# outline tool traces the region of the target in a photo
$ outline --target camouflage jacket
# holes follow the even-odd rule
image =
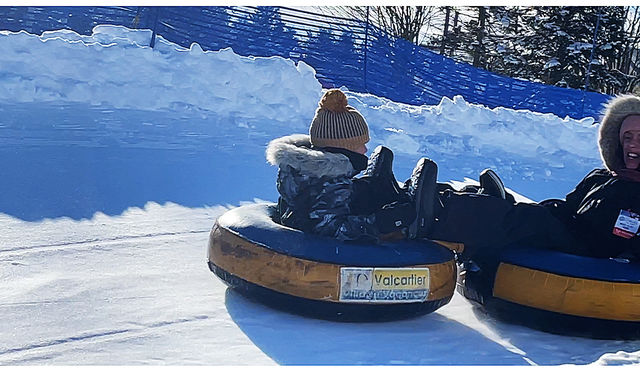
[[[308,135],[291,135],[270,141],[266,152],[267,160],[272,164],[278,166],[277,187],[279,193],[278,210],[281,224],[307,232],[331,237],[344,241],[350,240],[375,241],[380,234],[375,225],[375,214],[363,214],[355,209],[356,198],[366,196],[358,192],[354,177],[365,168],[356,169],[348,156],[337,152],[312,148]],[[355,155],[364,157],[366,168],[366,157],[355,152]]]

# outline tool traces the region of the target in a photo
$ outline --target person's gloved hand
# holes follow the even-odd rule
[[[375,214],[375,224],[379,231],[383,234],[389,233],[409,226],[414,221],[416,214],[414,203],[406,202],[401,203],[396,201],[392,203],[384,205],[381,210],[377,211]]]

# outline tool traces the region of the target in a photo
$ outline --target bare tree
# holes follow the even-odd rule
[[[419,46],[435,19],[436,7],[426,6],[373,6],[369,7],[361,6],[342,6],[340,7],[318,7],[321,11],[362,20],[368,19],[371,24],[387,32],[392,36],[407,40]]]
[[[378,18],[382,25],[382,28],[388,31],[393,35],[410,41],[415,44],[419,44],[421,40],[419,38],[423,27],[427,26],[433,14],[434,7],[417,6],[413,7],[406,6],[398,7],[386,6],[384,7],[376,7],[375,10]]]
[[[626,35],[625,40],[624,51],[622,54],[617,67],[624,73],[633,77],[629,79],[628,84],[624,90],[629,91],[640,90],[640,7],[627,7],[625,14],[626,24],[625,22],[624,32]]]
[[[484,63],[481,62],[485,53],[484,46],[484,41],[486,22],[487,15],[486,8],[482,6],[478,8],[478,25],[476,31],[476,35],[475,46],[473,54],[473,66],[478,67],[484,67]]]
[[[449,24],[450,15],[451,11],[451,7],[445,7],[445,17],[443,33],[442,40],[440,48],[440,54],[443,55],[445,54],[446,42],[448,38]]]

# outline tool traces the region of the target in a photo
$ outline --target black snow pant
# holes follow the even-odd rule
[[[443,208],[436,211],[436,219],[429,233],[429,239],[464,243],[465,247],[462,257],[466,259],[471,258],[478,254],[490,254],[495,255],[505,248],[540,248],[557,250],[561,251],[576,244],[575,240],[562,222],[550,213],[548,209],[542,205],[525,203],[513,203],[500,198],[483,194],[462,193],[446,190],[439,197]]]

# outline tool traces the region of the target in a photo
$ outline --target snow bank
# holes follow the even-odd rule
[[[601,366],[606,365],[627,365],[640,364],[640,351],[635,352],[631,353],[623,351],[619,351],[615,353],[607,353],[603,355],[595,362],[591,365],[597,365]]]
[[[561,118],[552,114],[510,109],[501,107],[490,109],[485,106],[467,103],[460,95],[450,99],[444,96],[438,106],[414,106],[396,103],[383,98],[360,94],[351,94],[357,97],[350,100],[351,104],[363,112],[370,125],[374,127],[380,142],[402,152],[409,154],[424,154],[434,159],[443,154],[458,152],[462,155],[475,155],[493,149],[534,158],[544,155],[551,156],[562,153],[567,153],[586,158],[595,159],[599,156],[596,145],[598,127],[592,118],[577,120],[567,117]]]
[[[284,121],[297,118],[296,112],[313,111],[321,94],[321,86],[315,78],[313,69],[307,65],[279,57],[264,58],[240,57],[230,49],[204,52],[197,43],[186,49],[158,37],[155,49],[148,48],[151,30],[128,30],[125,26],[95,26],[92,36],[83,36],[68,30],[50,31],[38,36],[22,32],[0,32],[0,64],[4,67],[0,78],[0,99],[10,102],[85,102],[97,105],[108,105],[118,108],[134,107],[138,109],[160,110],[182,105],[195,106],[201,109],[214,110],[221,114],[238,116],[255,115],[255,107],[260,107],[261,115],[269,119]]]
[[[123,108],[159,110],[188,106],[216,112],[218,117],[259,117],[264,120],[290,122],[292,131],[305,132],[322,92],[312,68],[303,62],[296,63],[280,57],[261,58],[238,56],[230,48],[204,52],[196,42],[188,50],[158,37],[155,49],[148,47],[152,31],[128,29],[122,26],[101,25],[94,27],[92,36],[84,36],[68,30],[48,31],[39,36],[21,32],[0,31],[0,59],[4,72],[0,77],[0,100],[11,102],[79,102]],[[484,106],[466,103],[462,97],[445,98],[436,106],[411,106],[364,94],[349,93],[351,105],[362,111],[371,127],[373,145],[384,144],[399,152],[428,156],[435,159],[444,154],[481,155],[497,150],[533,158],[544,156],[550,167],[563,167],[564,162],[554,163],[554,157],[566,153],[593,160],[599,158],[595,147],[597,128],[591,118],[577,120],[522,110],[503,108],[488,109]]]

